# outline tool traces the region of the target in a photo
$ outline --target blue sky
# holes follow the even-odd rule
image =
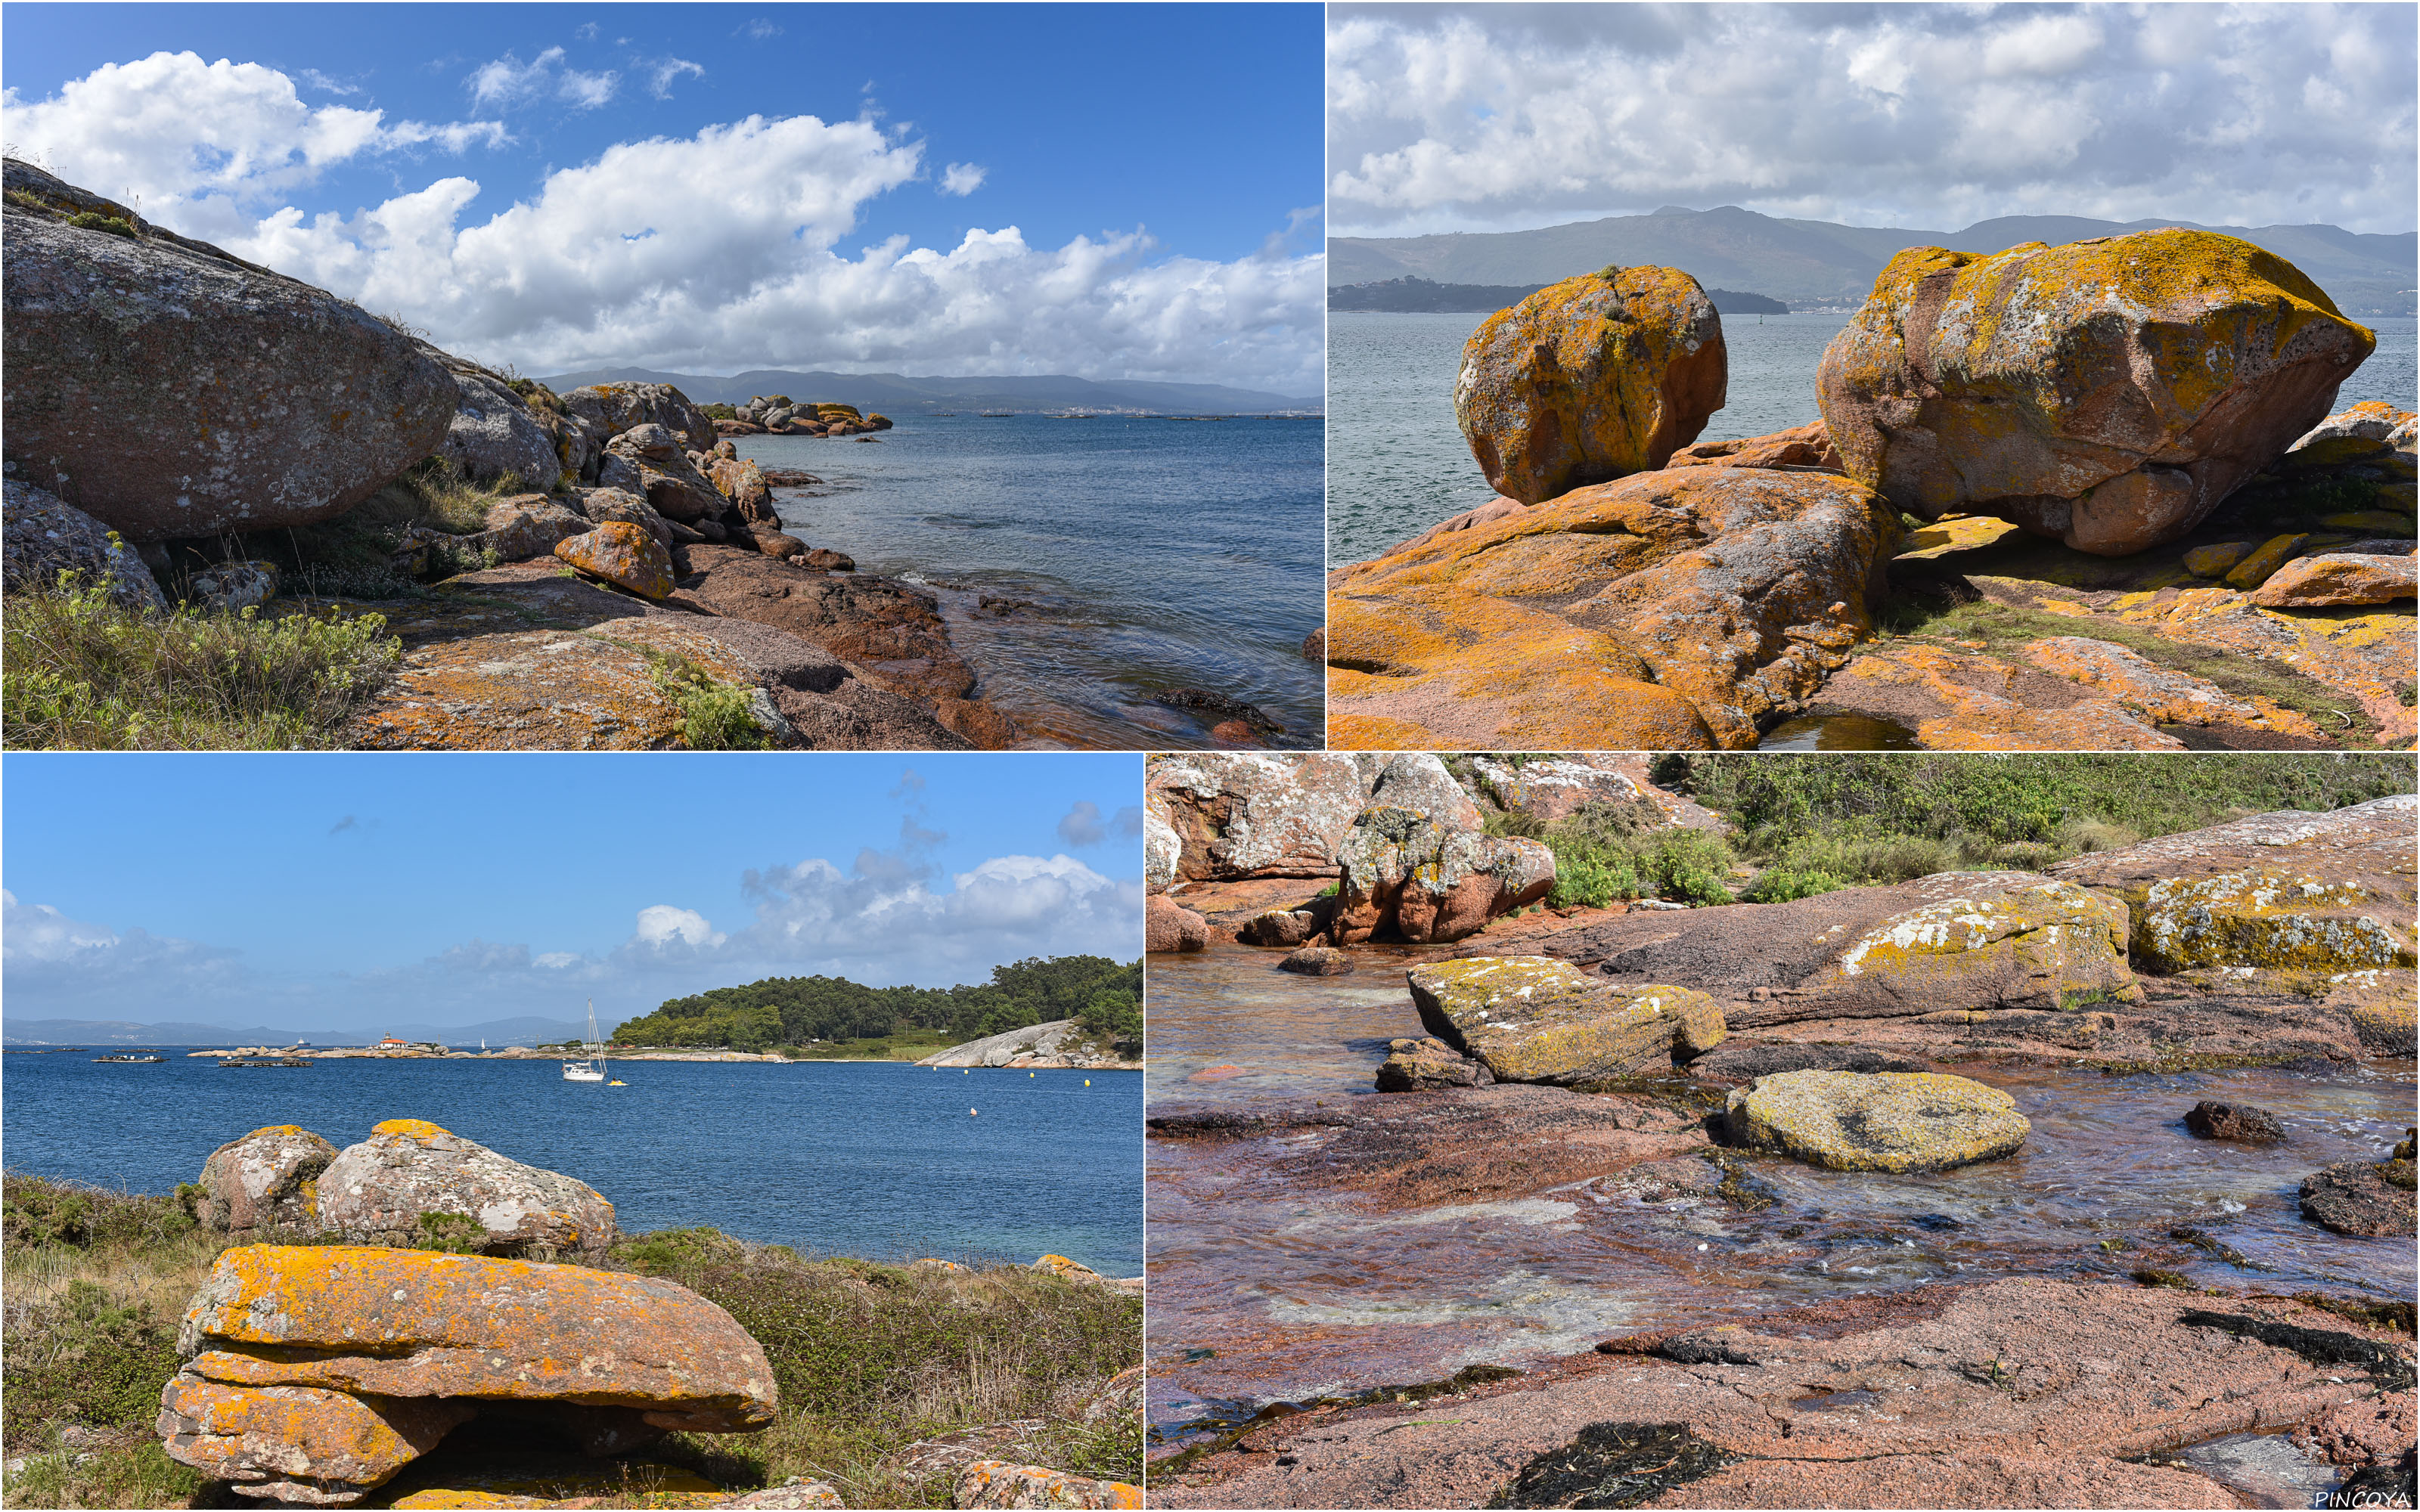
[[[717,755],[9,756],[5,760],[6,1006],[10,1018],[88,1018],[367,1029],[387,1022],[471,1023],[528,1013],[576,1018],[586,995],[617,1021],[673,995],[778,975],[834,974],[874,983],[983,981],[995,963],[1063,952],[1134,957],[1140,950],[1140,756],[1062,754]]]
[[[1322,177],[1321,22],[1318,6],[8,5],[0,64],[9,144],[88,189],[141,199],[145,214],[430,328],[441,342],[534,372],[595,363],[895,367],[917,373],[1047,371],[1294,386],[1318,346]]]

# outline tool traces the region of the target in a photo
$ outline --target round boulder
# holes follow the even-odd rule
[[[81,573],[80,585],[106,584],[111,602],[135,611],[164,611],[168,606],[159,583],[136,553],[97,519],[40,489],[11,479],[0,485],[0,519],[5,519],[5,588],[8,593],[56,591],[62,572]]]
[[[1549,285],[1483,322],[1467,342],[1454,393],[1457,421],[1489,484],[1505,496],[1533,504],[1577,487],[1663,467],[1675,450],[1693,441],[1726,398],[1728,368],[1719,316],[1697,280],[1673,268],[1610,268]]]
[[[1350,952],[1331,948],[1315,946],[1305,946],[1290,952],[1280,963],[1280,969],[1302,975],[1326,977],[1352,974],[1357,967]]]
[[[1914,516],[1987,513],[2093,554],[2126,555],[2184,536],[2231,492],[2328,415],[2338,386],[2374,349],[2374,333],[2342,316],[2325,293],[2287,261],[2248,242],[2211,232],[2163,229],[2050,247],[2037,241],[1986,255],[1931,247],[1904,250],[1887,264],[1860,312],[1828,346],[1818,372],[1818,405],[1848,473]]]
[[[574,567],[658,601],[671,594],[675,580],[669,552],[656,538],[638,525],[610,520],[586,532],[556,541],[552,553]]]
[[[1202,915],[1185,908],[1164,894],[1152,894],[1146,902],[1146,951],[1153,953],[1190,952],[1204,949],[1208,942],[1207,921]]]
[[[600,1249],[615,1236],[614,1208],[599,1193],[568,1177],[521,1164],[422,1119],[394,1119],[376,1125],[370,1138],[337,1154],[318,1179],[317,1207],[319,1225],[355,1243],[411,1247],[431,1239],[467,1241],[486,1254],[520,1254],[541,1248],[559,1252]]]
[[[1808,1070],[1762,1076],[1730,1094],[1726,1113],[1727,1131],[1735,1141],[1830,1169],[1902,1172],[1943,1169],[2007,1156],[2022,1146],[2031,1128],[2008,1093],[1966,1078],[1935,1072],[1881,1073]]]
[[[219,1147],[206,1161],[198,1181],[203,1193],[196,1215],[207,1228],[234,1233],[271,1227],[317,1228],[317,1180],[339,1153],[331,1142],[296,1125],[267,1126]]]

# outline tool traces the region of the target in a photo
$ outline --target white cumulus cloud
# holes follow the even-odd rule
[[[595,109],[612,100],[620,77],[614,70],[584,71],[567,67],[565,49],[559,46],[546,49],[525,65],[511,51],[475,69],[463,81],[476,106],[504,109],[547,100],[558,100],[581,109]]]
[[[2364,232],[2409,231],[2415,216],[2414,8],[2384,5],[2042,6],[1337,6],[1328,10],[1330,221],[1337,235],[1381,235],[1517,228],[1678,204],[1702,209],[1729,203],[1776,215],[1946,230],[2009,213],[2069,213],[2125,221],[2156,216],[2249,225],[2328,222]]]
[[[959,196],[969,195],[981,186],[988,173],[985,167],[970,163],[953,162],[946,165],[939,187],[943,193]]]
[[[703,915],[693,910],[660,904],[644,908],[638,913],[632,940],[635,945],[660,952],[676,946],[692,949],[708,949],[723,944],[727,936],[714,930]]]

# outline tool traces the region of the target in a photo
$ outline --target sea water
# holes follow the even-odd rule
[[[1337,314],[1329,319],[1329,545],[1334,566],[1368,560],[1447,517],[1486,502],[1493,496],[1460,433],[1453,413],[1452,389],[1466,342],[1486,315],[1473,314]],[[1723,324],[1730,371],[1727,406],[1711,418],[1699,440],[1723,440],[1767,434],[1819,420],[1814,377],[1824,347],[1849,319],[1848,314],[1727,316]],[[2419,386],[2420,322],[2412,317],[2364,316],[2378,337],[2378,349],[2338,391],[2337,409],[2369,398],[2412,408]]]
[[[902,1063],[613,1061],[609,1070],[628,1086],[566,1083],[554,1060],[326,1059],[301,1068],[233,1069],[172,1049],[162,1065],[94,1063],[95,1051],[0,1057],[0,1126],[8,1171],[160,1194],[196,1178],[212,1149],[264,1125],[293,1123],[346,1147],[389,1118],[427,1119],[513,1159],[580,1179],[613,1202],[624,1232],[706,1225],[746,1239],[842,1256],[1018,1262],[1061,1253],[1113,1276],[1138,1273],[1141,1258],[1141,1077],[1136,1072],[937,1070]]]
[[[1266,744],[1307,749],[1324,745],[1322,671],[1301,655],[1305,636],[1323,625],[1323,424],[1316,418],[1154,419],[956,415],[904,417],[876,440],[761,436],[737,438],[738,453],[768,468],[802,469],[824,481],[812,488],[776,490],[775,505],[790,534],[851,556],[861,570],[902,578],[937,592],[955,646],[980,677],[979,695],[1012,713],[1033,735],[1084,748],[1202,748],[1217,720],[1152,702],[1153,692],[1194,687],[1254,705],[1285,728]],[[1020,605],[1004,615],[984,609],[984,597]]]

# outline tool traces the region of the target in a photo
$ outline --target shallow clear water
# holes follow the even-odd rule
[[[1209,720],[1146,702],[1154,690],[1193,687],[1254,704],[1287,728],[1272,744],[1311,748],[1323,743],[1321,670],[1299,654],[1304,636],[1323,625],[1323,430],[1318,419],[1161,420],[1107,416],[1087,420],[963,415],[904,418],[876,441],[764,436],[737,439],[738,453],[769,467],[801,469],[826,481],[820,487],[776,491],[776,506],[791,534],[850,555],[861,569],[915,580],[939,592],[954,644],[979,674],[979,691],[1044,739],[1094,748],[1188,748],[1204,745]],[[979,609],[983,594],[1033,602],[1005,618]]]
[[[1807,717],[1786,720],[1762,735],[1756,748],[1768,751],[1896,750],[1922,748],[1915,732],[1897,722],[1874,717],[1854,714]]]
[[[1450,517],[1487,501],[1492,495],[1460,434],[1453,413],[1452,389],[1464,345],[1485,316],[1474,314],[1337,314],[1329,320],[1329,541],[1333,565],[1363,561]],[[1813,380],[1823,349],[1848,319],[1846,314],[1726,316],[1723,329],[1730,365],[1727,406],[1712,417],[1700,440],[1720,440],[1767,434],[1818,420]],[[2411,408],[2420,391],[2420,321],[2411,317],[2364,317],[2378,333],[2378,349],[2339,391],[2337,408],[2373,398]]]
[[[2017,1156],[1959,1170],[1916,1176],[1833,1173],[1774,1157],[1746,1157],[1776,1202],[1751,1213],[1712,1200],[1649,1202],[1593,1180],[1507,1201],[1385,1213],[1240,1171],[1235,1157],[1249,1147],[1153,1138],[1148,1154],[1155,1422],[1177,1425],[1217,1409],[1446,1378],[1471,1364],[1521,1365],[1586,1350],[1607,1335],[1721,1320],[1872,1290],[2012,1274],[2124,1276],[2173,1226],[2197,1227],[2266,1271],[2242,1270],[2195,1248],[2157,1260],[2204,1285],[2409,1298],[2416,1281],[2410,1241],[2344,1239],[2301,1220],[2295,1194],[2302,1178],[2336,1160],[2381,1158],[2413,1116],[2413,1068],[2405,1060],[2316,1075],[2271,1070],[2121,1077],[2028,1068],[1961,1067],[1962,1073],[2009,1091],[2034,1129]],[[1150,986],[1149,1097],[1153,1108],[1310,1096],[1365,1096],[1388,1038],[1422,1033],[1395,957],[1365,951],[1352,978],[1305,980],[1273,970],[1280,953],[1223,947],[1198,956],[1155,959]],[[2270,1150],[2195,1139],[2180,1117],[2203,1097],[2252,1103],[2278,1113],[2290,1138]]]
[[[1141,1260],[1140,1078],[1133,1073],[934,1070],[904,1064],[614,1062],[625,1088],[565,1083],[555,1061],[323,1060],[301,1069],[231,1070],[170,1050],[166,1065],[94,1064],[89,1054],[8,1054],[0,1059],[0,1124],[9,1171],[158,1194],[195,1179],[211,1149],[259,1126],[293,1122],[344,1147],[366,1137],[375,1122],[404,1117],[427,1119],[519,1161],[579,1178],[613,1201],[625,1232],[705,1224],[751,1240],[876,1258],[932,1257],[1026,1262],[1046,1252],[1066,1255],[1110,1274],[1136,1274]]]

